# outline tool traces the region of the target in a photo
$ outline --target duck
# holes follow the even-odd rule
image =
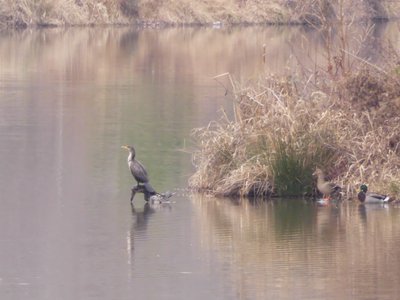
[[[340,186],[332,182],[328,181],[325,180],[325,177],[323,172],[320,168],[316,168],[315,173],[314,171],[313,176],[317,176],[317,187],[319,191],[323,194],[323,201],[327,201],[331,200],[331,196],[333,193],[338,192],[342,189],[341,188]]]
[[[368,192],[368,188],[366,184],[362,184],[360,187],[360,191],[358,194],[358,198],[361,203],[387,203],[391,200],[389,196],[382,194]]]

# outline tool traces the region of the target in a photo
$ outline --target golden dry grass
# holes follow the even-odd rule
[[[163,24],[211,24],[215,22],[219,24],[242,24],[271,23],[275,24],[302,23],[310,16],[311,19],[320,18],[319,13],[329,13],[333,19],[332,9],[324,9],[327,0],[294,1],[282,0],[265,1],[261,0],[167,0],[163,1],[159,0],[0,0],[0,25],[23,27],[30,26],[94,25],[143,23],[157,26]],[[361,0],[352,1],[346,0],[341,1],[347,14],[351,15],[356,14],[367,17],[369,13]],[[389,17],[399,17],[400,5],[395,1],[385,1],[384,7]],[[328,5],[338,13],[337,2]]]
[[[333,89],[329,92],[316,86],[311,86],[307,80],[294,77],[279,78],[267,77],[256,86],[244,89],[233,82],[233,89],[235,97],[235,120],[230,121],[225,116],[221,121],[212,123],[207,127],[194,130],[194,136],[200,148],[193,155],[193,161],[198,171],[190,178],[190,187],[222,196],[251,195],[267,196],[272,194],[301,196],[312,192],[313,180],[311,174],[316,166],[323,168],[328,176],[344,187],[344,191],[348,197],[354,196],[362,182],[369,184],[370,190],[390,193],[394,196],[399,197],[400,177],[400,81],[397,75],[383,75],[370,70],[363,69],[345,77],[341,81],[331,82]],[[370,93],[362,94],[364,84],[378,101],[370,106]],[[367,85],[370,81],[376,83],[372,87]],[[375,95],[371,88],[377,89]]]
[[[93,25],[114,24],[123,23],[128,24],[128,21],[121,11],[120,0],[0,0],[0,24],[19,27],[34,26],[51,26],[74,25]]]
[[[151,0],[144,0],[139,2],[140,18],[146,20],[156,20],[168,23],[176,23],[181,24],[185,23],[200,24],[217,22],[230,23],[270,23],[283,22],[289,20],[288,10],[278,1],[236,0],[201,0],[197,1],[185,0],[169,0],[165,1]]]
[[[86,25],[125,24],[140,22],[154,24],[201,24],[217,22],[232,23],[286,22],[290,17],[279,1],[265,2],[257,0],[242,1],[234,0],[219,0],[215,1],[207,0],[194,1],[188,0],[170,0],[164,1],[154,0],[29,0],[0,0],[0,24],[19,27],[34,26]]]

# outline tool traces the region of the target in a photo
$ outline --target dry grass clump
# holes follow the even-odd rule
[[[80,25],[103,24],[127,23],[127,20],[123,12],[132,13],[134,7],[130,0],[0,0],[0,25],[17,27],[38,26]]]
[[[148,23],[152,25],[165,24],[204,24],[217,22],[230,24],[239,23],[288,23],[290,17],[287,9],[278,1],[267,2],[258,0],[202,0],[198,1],[184,0],[169,0],[165,1],[155,0],[0,0],[0,25],[14,27],[42,26],[79,25],[126,24],[140,22]]]
[[[385,19],[389,17],[398,17],[400,6],[395,1],[382,4],[377,0],[364,1],[360,0],[342,0],[338,1],[320,0],[295,1],[289,0],[274,0],[270,1],[258,0],[199,0],[195,1],[189,0],[0,0],[0,25],[15,27],[41,26],[78,25],[130,24],[139,23],[154,26],[166,24],[266,24],[308,24],[320,28],[327,22],[333,23],[337,21],[336,17],[342,10],[351,15],[355,14],[360,15],[359,19]]]
[[[254,88],[242,90],[235,84],[235,120],[231,121],[225,116],[220,122],[213,122],[207,127],[194,130],[194,136],[199,143],[199,150],[193,154],[193,160],[197,170],[190,180],[190,186],[195,189],[225,196],[244,195],[264,196],[268,195],[297,196],[313,193],[314,180],[311,175],[317,165],[326,171],[326,175],[345,187],[345,191],[350,196],[356,192],[360,183],[368,183],[371,190],[377,189],[382,192],[393,192],[400,187],[400,175],[398,171],[400,167],[400,109],[393,113],[390,119],[382,120],[382,115],[363,106],[352,105],[354,100],[347,101],[336,92],[329,94],[317,89],[310,92],[309,86],[298,78],[290,77],[281,79],[269,77]],[[348,94],[353,90],[358,77],[363,75],[363,71],[347,79]],[[392,95],[398,95],[399,89]]]
[[[165,1],[155,0],[143,0],[139,2],[140,20],[157,20],[165,23],[182,24],[203,24],[217,22],[221,22],[226,24],[245,23],[274,23],[288,21],[290,17],[286,8],[282,5],[281,1],[241,0],[200,0],[196,1],[188,0],[169,0]]]
[[[333,23],[338,21],[337,16],[343,11],[350,15],[357,15],[357,19],[381,19],[398,15],[399,11],[399,5],[388,3],[381,4],[379,0],[371,0],[367,1],[361,0],[341,0],[337,1],[321,0],[294,1],[292,0],[273,0],[269,1],[259,0],[199,0],[195,1],[189,0],[142,0],[138,2],[138,8],[140,19],[146,21],[150,21],[155,20],[167,23],[182,24],[202,24],[216,22],[221,22],[227,24],[243,23],[256,24],[264,23],[283,24],[308,24],[319,28],[327,22]]]
[[[353,107],[360,111],[368,111],[380,118],[383,122],[397,116],[400,109],[400,77],[396,74],[389,75],[378,72],[371,69],[364,69],[356,74],[346,79],[342,84],[342,93],[341,97],[350,101]]]

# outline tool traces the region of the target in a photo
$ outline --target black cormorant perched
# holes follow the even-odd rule
[[[139,161],[135,159],[135,150],[133,146],[124,145],[124,146],[120,147],[126,149],[129,151],[128,161],[128,165],[133,176],[137,182],[137,186],[138,188],[141,182],[145,188],[146,192],[150,194],[151,195],[157,194],[153,187],[150,185],[147,172],[144,167]]]

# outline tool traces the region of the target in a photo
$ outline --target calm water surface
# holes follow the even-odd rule
[[[351,203],[321,207],[308,202],[285,200],[263,203],[254,203],[216,199],[183,193],[193,169],[187,149],[191,147],[190,131],[219,117],[221,107],[231,116],[231,97],[228,78],[222,77],[217,81],[212,77],[229,71],[237,81],[257,80],[265,71],[284,74],[299,66],[298,57],[304,63],[311,57],[323,57],[321,39],[299,28],[185,29],[154,30],[114,29],[89,29],[13,31],[0,34],[0,299],[333,299],[395,299],[400,297],[400,208],[374,206],[366,207]],[[128,200],[133,182],[126,165],[126,153],[119,147],[123,144],[135,144],[139,159],[147,166],[153,184],[158,191],[172,190],[177,192],[170,205],[150,206],[138,194],[132,208]],[[397,27],[388,26],[374,31],[374,37],[361,45],[366,57],[379,62],[370,49],[387,37],[398,43]],[[312,46],[304,47],[305,39],[312,41]]]

